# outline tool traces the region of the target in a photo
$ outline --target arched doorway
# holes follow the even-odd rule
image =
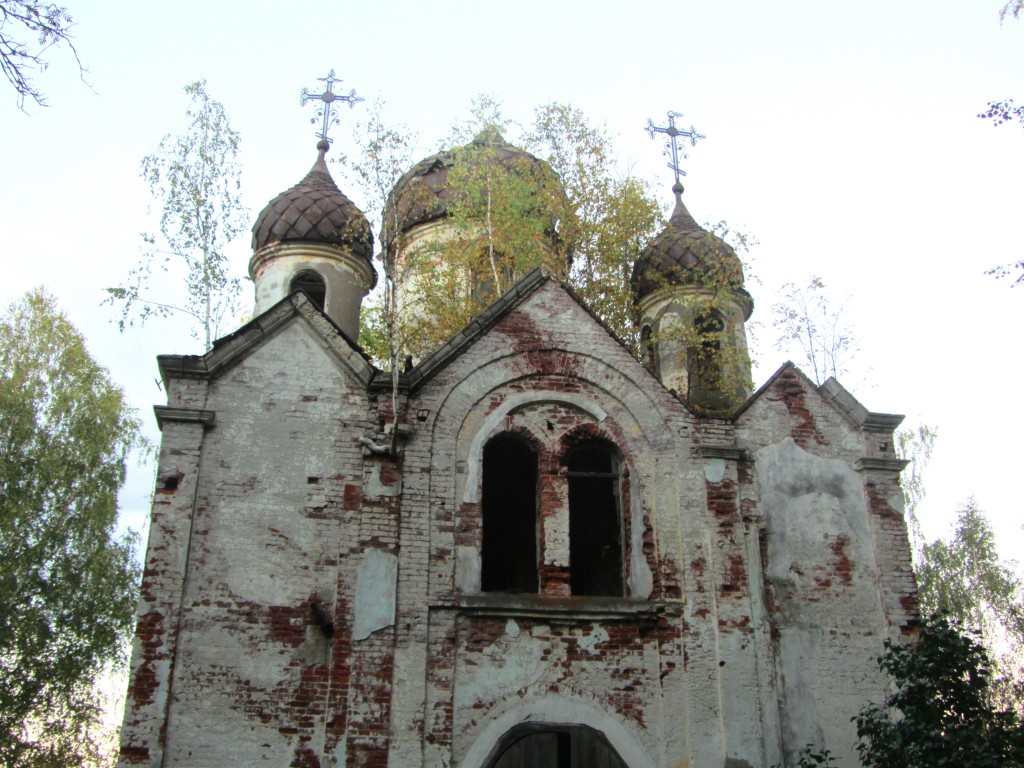
[[[629,768],[600,732],[583,725],[556,725],[544,723],[528,723],[513,728],[500,740],[485,768]]]

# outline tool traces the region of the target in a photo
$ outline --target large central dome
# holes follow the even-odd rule
[[[389,196],[386,210],[392,213],[384,218],[381,234],[381,242],[387,252],[397,233],[405,233],[416,227],[443,219],[449,216],[460,191],[457,186],[451,183],[453,171],[459,163],[477,162],[491,165],[536,185],[539,192],[545,187],[557,188],[558,204],[550,205],[551,210],[536,212],[551,219],[551,234],[554,239],[565,211],[558,210],[564,202],[564,191],[549,164],[526,151],[507,142],[497,127],[488,125],[467,145],[453,149],[441,151],[418,162],[397,181]],[[398,227],[394,226],[397,212]]]

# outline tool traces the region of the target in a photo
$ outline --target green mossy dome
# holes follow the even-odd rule
[[[387,210],[397,210],[399,223],[397,230],[404,233],[416,226],[445,218],[449,215],[449,207],[456,192],[449,184],[449,176],[460,155],[466,156],[475,151],[485,151],[487,160],[522,176],[557,179],[549,164],[526,151],[507,142],[497,127],[488,125],[468,144],[459,148],[441,151],[418,162],[399,179],[389,194]],[[396,233],[393,221],[386,220],[382,226],[381,241],[386,245],[392,242]]]
[[[744,281],[742,263],[732,247],[718,236],[703,229],[693,218],[678,196],[676,205],[665,229],[646,246],[635,263],[631,279],[631,286],[637,301],[665,286],[694,285],[712,287],[727,287],[742,290]]]

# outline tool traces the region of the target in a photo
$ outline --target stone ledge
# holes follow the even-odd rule
[[[532,617],[548,619],[577,620],[586,619],[614,619],[635,618],[652,619],[662,616],[682,616],[684,605],[683,601],[647,601],[610,597],[545,597],[530,595],[489,594],[485,595],[469,595],[456,598],[451,602],[429,605],[429,611],[452,611],[465,615],[506,618],[515,617]]]
[[[695,446],[696,453],[703,458],[717,458],[729,460],[751,460],[751,456],[748,450],[739,446],[715,445],[699,445]]]
[[[901,459],[875,458],[864,457],[857,460],[854,467],[858,471],[882,471],[898,473],[903,471],[909,462]]]
[[[207,427],[213,426],[215,419],[215,411],[186,408],[178,408],[155,405],[154,411],[158,426],[162,430],[165,422],[188,423],[200,423]]]

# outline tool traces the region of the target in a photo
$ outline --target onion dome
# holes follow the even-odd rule
[[[488,125],[466,146],[450,150],[445,150],[421,160],[400,178],[389,195],[387,210],[391,210],[392,201],[397,201],[398,217],[400,231],[405,232],[418,225],[435,221],[447,217],[453,192],[449,184],[449,174],[461,153],[464,157],[467,151],[487,149],[487,162],[493,162],[524,177],[556,178],[549,164],[522,149],[509,144],[496,126]],[[393,224],[385,220],[381,234],[382,243],[388,244],[394,239]]]
[[[732,247],[716,235],[705,230],[695,221],[681,200],[682,185],[678,183],[672,187],[677,199],[667,227],[647,245],[634,265],[631,284],[635,297],[639,300],[661,288],[668,286],[692,285],[707,287],[730,287],[743,290],[743,265]]]
[[[253,227],[252,245],[254,252],[277,242],[298,242],[322,244],[341,247],[370,262],[372,257],[373,237],[367,217],[339,190],[330,174],[324,157],[330,145],[323,139],[317,145],[319,152],[318,158],[304,179],[269,202],[259,215]]]

